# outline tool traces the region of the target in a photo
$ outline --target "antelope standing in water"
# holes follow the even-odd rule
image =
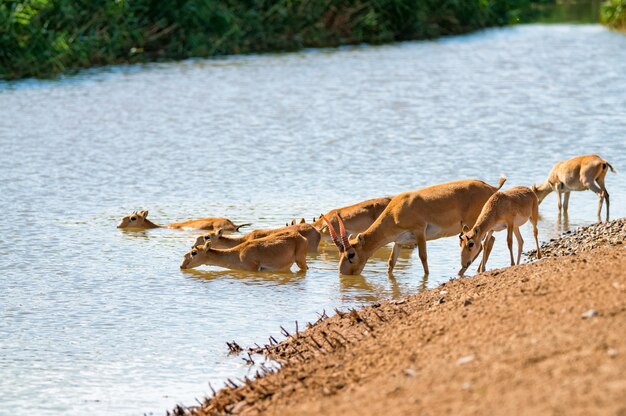
[[[546,181],[538,187],[533,184],[532,189],[537,196],[539,204],[543,201],[545,197],[553,191],[557,192],[558,201],[557,201],[559,213],[567,214],[570,195],[570,191],[579,191],[590,190],[597,194],[599,199],[597,213],[598,221],[601,221],[601,213],[603,201],[606,201],[606,220],[609,221],[609,195],[605,185],[605,177],[609,169],[615,173],[616,171],[609,163],[598,155],[592,154],[572,158],[568,160],[556,163],[550,172]]]
[[[530,187],[518,186],[505,191],[497,192],[490,197],[484,205],[478,218],[471,229],[466,224],[460,236],[461,258],[461,270],[458,274],[462,275],[479,253],[485,241],[490,240],[494,232],[507,229],[507,244],[510,254],[511,265],[515,265],[512,246],[512,237],[514,233],[518,242],[517,259],[517,264],[520,263],[523,246],[523,240],[519,227],[524,224],[530,219],[533,226],[533,232],[537,250],[537,258],[541,258],[541,253],[538,241],[537,223],[538,219],[538,199]],[[478,272],[485,271],[491,248],[485,248]]]
[[[248,241],[229,249],[216,249],[211,247],[211,242],[207,241],[204,246],[196,246],[186,253],[180,266],[181,269],[189,269],[205,264],[218,266],[230,269],[248,271],[289,271],[295,261],[300,270],[307,270],[306,258],[307,250],[307,240],[297,231],[284,232],[286,233],[273,234],[263,238]]]
[[[265,230],[254,230],[242,236],[225,236],[221,229],[208,234],[197,237],[193,247],[204,244],[209,241],[211,242],[211,247],[221,249],[232,248],[247,241],[266,237],[274,234],[295,231],[307,239],[307,252],[316,253],[321,237],[319,231],[309,224],[303,223],[290,226],[275,229]]]
[[[352,205],[334,209],[325,214],[326,218],[330,220],[331,224],[337,229],[338,225],[336,217],[341,216],[347,233],[357,234],[366,230],[370,227],[387,206],[391,200],[390,196],[363,201]],[[329,227],[321,216],[318,218],[313,218],[313,226],[326,238],[330,239]]]
[[[330,221],[323,215],[323,220],[327,223],[331,237],[339,249],[340,253],[339,270],[341,274],[352,275],[361,273],[369,257],[379,248],[391,242],[395,243],[388,262],[388,273],[392,272],[399,254],[400,244],[417,244],[425,275],[429,274],[427,260],[426,241],[454,235],[461,232],[463,224],[474,224],[485,202],[502,187],[506,179],[501,177],[497,188],[479,180],[464,180],[445,183],[428,187],[415,191],[403,193],[393,197],[385,209],[369,228],[355,237],[349,237],[340,215],[337,216],[340,234],[338,235]]]
[[[147,219],[148,211],[144,211],[134,212],[121,218],[116,228],[141,230],[159,228],[191,230],[215,230],[220,229],[224,232],[237,232],[241,228],[252,224],[246,224],[236,225],[228,219],[224,218],[206,218],[174,223],[163,226],[156,224]]]

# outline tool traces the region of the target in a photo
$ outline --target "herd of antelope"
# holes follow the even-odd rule
[[[346,275],[361,274],[366,263],[376,250],[390,243],[394,243],[388,262],[388,273],[392,273],[402,246],[417,246],[424,273],[429,274],[426,241],[459,234],[461,257],[461,276],[482,251],[482,258],[478,271],[484,271],[495,240],[492,233],[506,229],[511,265],[520,264],[523,242],[519,227],[530,220],[537,250],[537,257],[541,258],[537,226],[539,205],[550,192],[555,191],[558,197],[558,211],[567,214],[570,191],[590,190],[598,195],[598,222],[605,201],[607,222],[609,217],[609,195],[605,186],[605,177],[608,170],[616,171],[607,161],[596,155],[584,155],[557,163],[551,170],[545,183],[531,188],[520,186],[501,191],[506,179],[502,177],[496,187],[478,180],[461,180],[435,185],[389,197],[373,199],[333,210],[308,223],[303,219],[297,224],[295,220],[280,229],[255,230],[241,236],[227,236],[250,224],[237,225],[225,218],[206,218],[160,226],[147,219],[148,211],[133,212],[120,220],[117,228],[136,229],[162,228],[203,230],[209,232],[197,238],[190,251],[185,254],[180,269],[191,269],[205,264],[246,271],[288,271],[295,262],[300,270],[307,270],[306,254],[316,252],[321,239],[327,238],[333,241],[340,253],[339,272]],[[516,257],[513,253],[513,234],[518,242]]]

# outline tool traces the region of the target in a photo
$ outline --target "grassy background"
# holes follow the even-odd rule
[[[268,51],[287,51],[307,47],[323,47],[359,43],[382,43],[397,40],[422,39],[467,32],[490,26],[503,25],[532,19],[542,5],[555,0],[272,0],[39,0],[0,0],[0,79],[13,79],[27,77],[49,77],[83,68],[101,65]]]
[[[602,21],[610,27],[620,30],[626,31],[626,0],[608,0],[603,4],[601,13]]]

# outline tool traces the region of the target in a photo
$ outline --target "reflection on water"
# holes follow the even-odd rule
[[[59,81],[28,81],[0,85],[0,213],[0,259],[3,277],[0,281],[0,395],[3,407],[15,413],[82,415],[159,413],[179,402],[190,403],[230,377],[242,376],[250,371],[240,357],[228,356],[225,341],[235,340],[242,345],[264,344],[269,334],[279,337],[279,324],[291,331],[296,323],[317,320],[317,312],[348,308],[422,291],[456,276],[460,266],[457,237],[427,242],[431,274],[426,280],[416,250],[402,249],[392,277],[386,274],[391,247],[382,248],[369,260],[361,276],[338,276],[338,252],[332,244],[322,243],[318,254],[309,257],[307,273],[245,273],[208,267],[182,272],[178,264],[199,233],[164,229],[128,233],[115,228],[118,218],[133,210],[148,209],[159,224],[203,217],[227,217],[237,223],[253,222],[255,227],[279,227],[292,218],[309,218],[339,206],[456,179],[477,177],[495,185],[501,173],[508,175],[507,187],[542,182],[555,161],[579,154],[598,152],[618,169],[626,165],[626,89],[615,86],[626,85],[626,36],[592,25],[534,25],[486,31],[468,36],[382,46],[110,68]],[[548,196],[541,208],[540,240],[550,240],[563,230],[594,222],[597,197],[590,192],[572,193],[569,218],[558,220],[554,195]],[[613,217],[626,215],[626,175],[607,175]],[[504,233],[498,233],[489,264],[493,268],[509,265]],[[532,248],[530,226],[522,227],[527,249]]]
[[[603,0],[561,0],[556,4],[543,6],[543,10],[539,17],[538,21],[545,23],[559,23],[563,22],[582,23],[596,23],[600,21],[600,11]]]

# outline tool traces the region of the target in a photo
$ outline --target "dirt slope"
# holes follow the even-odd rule
[[[470,278],[456,279],[435,289],[397,301],[385,302],[356,311],[337,314],[266,349],[267,353],[284,362],[283,368],[236,388],[224,388],[200,407],[186,409],[178,408],[175,413],[207,414],[340,415],[481,415],[485,414],[528,415],[626,415],[626,250],[619,240],[613,247],[605,246],[569,256],[548,258],[538,262],[489,272]]]

